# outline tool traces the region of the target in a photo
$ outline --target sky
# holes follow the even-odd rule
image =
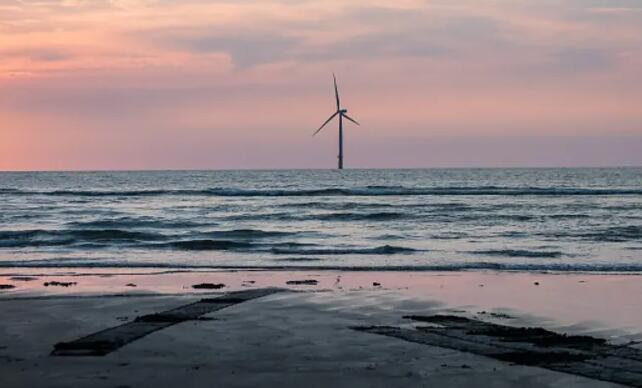
[[[312,133],[335,110],[331,73],[337,74],[343,104],[362,125],[345,125],[345,164],[350,168],[448,167],[642,166],[642,0],[354,0],[350,1],[320,0],[0,0],[0,170],[208,169],[331,168],[336,165],[338,127],[334,123],[312,138]]]

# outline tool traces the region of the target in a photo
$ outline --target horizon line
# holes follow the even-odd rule
[[[336,168],[329,167],[327,168],[186,168],[160,168],[156,169],[152,168],[148,169],[73,169],[31,170],[0,170],[0,173],[83,173],[116,172],[214,172],[218,171],[222,172],[239,171],[314,171],[337,171]],[[430,167],[363,167],[345,168],[344,170],[352,171],[367,170],[482,170],[521,169],[523,170],[532,169],[548,170],[559,169],[629,169],[642,168],[642,165],[595,165],[569,166],[561,165],[559,166],[482,166],[474,167],[452,166]]]

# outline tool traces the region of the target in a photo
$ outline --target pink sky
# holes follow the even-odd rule
[[[312,1],[96,0],[4,0],[0,2],[0,170],[158,169],[225,168],[333,168],[336,160],[336,126],[330,126],[313,139],[310,134],[333,112],[332,71],[336,72],[345,106],[363,125],[346,127],[346,166],[351,167],[545,166],[642,165],[642,3],[637,0],[552,0]]]

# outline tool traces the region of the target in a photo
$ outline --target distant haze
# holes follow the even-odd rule
[[[363,126],[346,125],[346,167],[606,166],[642,165],[642,3],[638,0],[465,0],[391,1],[268,0],[254,1],[150,0],[5,0],[0,2],[0,170],[332,168],[336,165],[337,137],[335,123],[312,139],[311,134],[334,110],[332,72],[336,72],[344,106]]]

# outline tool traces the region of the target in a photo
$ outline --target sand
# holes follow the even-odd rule
[[[519,365],[463,351],[353,330],[360,326],[387,326],[416,332],[417,323],[403,316],[450,314],[502,325],[543,327],[557,332],[608,339],[611,343],[641,348],[636,342],[642,340],[642,279],[639,275],[549,274],[478,272],[445,273],[224,271],[196,273],[132,273],[103,271],[81,274],[68,269],[55,273],[21,269],[18,274],[8,270],[0,276],[0,283],[16,286],[0,292],[0,387],[44,387],[73,386],[120,387],[283,386],[356,387],[441,386],[560,386],[609,387],[616,384],[539,367]],[[228,292],[268,288],[277,287],[283,290],[203,314],[201,318],[176,322],[132,341],[103,356],[51,356],[56,343],[75,341],[85,336],[206,299],[224,296]],[[192,284],[226,284],[222,289],[193,289]],[[69,286],[43,286],[53,281],[77,283]]]

